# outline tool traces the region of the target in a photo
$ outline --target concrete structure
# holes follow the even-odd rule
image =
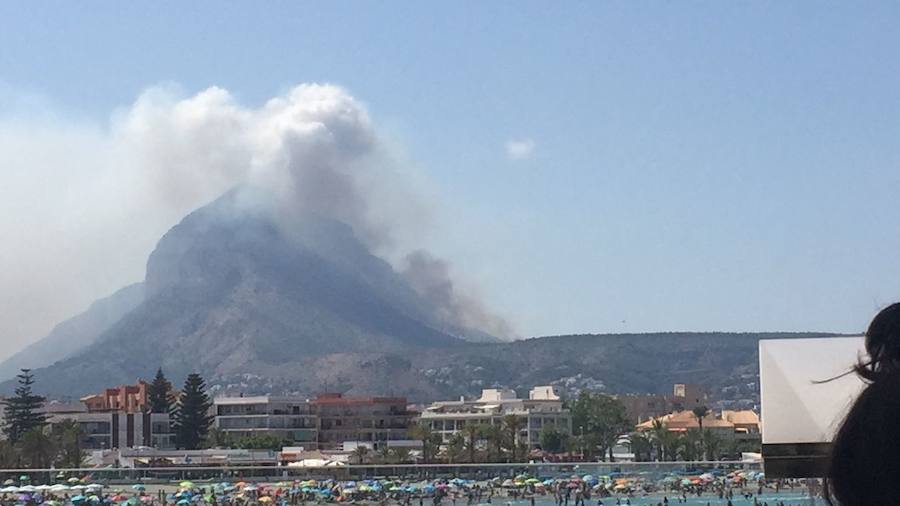
[[[270,450],[216,449],[186,450],[169,450],[150,448],[133,448],[114,451],[101,451],[93,452],[91,456],[92,463],[99,466],[113,466],[127,468],[182,466],[208,467],[225,466],[276,466],[280,459],[279,452]]]
[[[327,393],[319,395],[310,402],[313,411],[318,417],[318,449],[333,450],[342,448],[345,442],[371,442],[373,447],[377,449],[389,441],[409,440],[409,428],[414,421],[417,413],[408,411],[405,397],[346,397],[338,393]]]
[[[627,416],[636,424],[652,418],[656,418],[672,412],[685,411],[690,411],[699,406],[708,406],[709,402],[708,395],[704,387],[692,384],[674,384],[672,396],[656,394],[630,394],[615,396],[625,406]]]
[[[690,411],[697,407],[708,406],[708,394],[706,390],[703,386],[694,384],[675,384],[673,387],[672,406],[674,411]]]
[[[82,435],[82,448],[90,450],[96,450],[139,447],[174,448],[174,435],[171,430],[169,415],[164,413],[87,412],[57,412],[49,415],[48,422],[53,428],[68,420],[76,422],[80,427]]]
[[[318,430],[318,418],[313,412],[313,407],[305,398],[295,397],[266,395],[262,396],[217,397],[213,400],[214,419],[214,427],[224,432],[236,440],[256,435],[267,435],[277,437],[291,444],[301,446],[307,449],[317,448]]]
[[[647,420],[651,418],[659,417],[672,411],[672,403],[670,397],[658,394],[628,394],[615,396],[625,407],[627,417],[634,423],[639,423]]]
[[[463,427],[469,424],[502,425],[504,416],[513,415],[521,417],[523,422],[519,441],[533,448],[539,444],[540,431],[546,426],[553,426],[566,435],[572,433],[571,415],[563,406],[562,400],[551,386],[540,386],[531,389],[528,399],[519,399],[513,390],[484,389],[479,399],[470,401],[464,400],[435,402],[425,409],[420,416],[420,421],[442,436],[445,443],[454,434],[462,431]]]
[[[145,411],[149,411],[149,407],[147,391],[148,384],[142,380],[138,380],[137,385],[123,385],[118,387],[105,389],[102,393],[83,397],[80,399],[89,412],[107,412],[116,411],[128,413],[140,413]]]

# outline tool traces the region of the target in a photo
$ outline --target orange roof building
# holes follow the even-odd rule
[[[722,434],[759,434],[760,418],[754,411],[746,410],[744,411],[724,411],[718,416],[712,411],[703,418],[702,429],[709,429]],[[692,411],[679,411],[648,420],[636,426],[636,430],[641,431],[652,430],[655,421],[660,421],[671,432],[684,432],[695,429],[700,430],[700,422]]]
[[[102,393],[82,397],[80,400],[85,406],[89,412],[114,412],[137,413],[148,411],[149,407],[148,395],[147,390],[148,384],[142,380],[138,380],[137,384],[133,385],[123,385],[118,387],[105,389]]]

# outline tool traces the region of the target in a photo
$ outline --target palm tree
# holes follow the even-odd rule
[[[702,433],[703,429],[703,424],[704,418],[708,415],[710,411],[708,407],[704,406],[698,406],[694,408],[693,407],[692,412],[694,416],[697,420],[699,425],[699,429]]]
[[[423,463],[429,463],[432,448],[434,445],[437,434],[434,433],[431,428],[423,424],[415,424],[410,427],[409,432],[412,438],[422,441],[422,449]]]
[[[378,459],[380,463],[391,463],[394,456],[392,449],[385,444],[378,451]]]
[[[456,462],[463,453],[465,447],[466,441],[461,433],[455,433],[450,437],[446,447],[446,454],[449,462],[452,463]]]
[[[367,446],[359,445],[354,448],[355,449],[351,452],[351,456],[356,459],[358,464],[363,464],[365,460],[369,453],[369,449]]]
[[[510,462],[517,462],[517,447],[519,443],[519,437],[523,424],[523,419],[517,415],[511,414],[503,417],[503,429],[506,434],[506,438],[511,451]]]
[[[468,423],[463,427],[462,432],[466,441],[466,449],[468,452],[468,459],[470,463],[474,463],[478,440],[482,437],[485,431],[485,426],[481,424]]]
[[[18,455],[15,446],[7,440],[0,440],[0,467],[6,469],[15,468],[18,464]]]
[[[706,460],[716,460],[719,458],[721,439],[709,429],[705,429],[702,433],[702,440],[706,455]]]
[[[682,453],[682,458],[687,461],[693,461],[702,456],[702,433],[694,429],[690,429],[683,435],[679,437]]]
[[[73,420],[65,420],[53,427],[53,432],[55,436],[54,442],[58,446],[57,451],[57,460],[56,464],[61,467],[77,468],[83,466],[85,456],[82,446],[82,441],[83,433],[79,424]]]
[[[494,454],[490,456],[489,460],[495,461],[499,461],[502,455],[502,448],[504,441],[504,433],[500,426],[496,424],[490,424],[485,427],[484,432],[484,436],[488,443],[489,454],[492,449]]]
[[[21,454],[30,467],[35,468],[49,468],[56,451],[55,443],[51,437],[41,428],[35,428],[25,434],[19,441]]]
[[[656,444],[657,450],[657,456],[658,460],[663,461],[665,460],[665,453],[666,443],[669,437],[669,432],[665,425],[661,419],[654,419],[652,424],[651,435],[652,441]]]
[[[645,461],[650,460],[650,456],[653,447],[653,443],[650,436],[643,432],[633,432],[629,437],[629,447],[635,457],[635,461]]]
[[[403,447],[396,447],[391,450],[394,463],[408,463],[411,459],[411,452],[409,448]]]

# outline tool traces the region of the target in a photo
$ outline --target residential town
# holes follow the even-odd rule
[[[760,440],[760,418],[753,410],[712,412],[707,409],[708,395],[701,385],[675,384],[671,395],[639,394],[612,396],[628,423],[608,446],[606,455],[586,455],[584,426],[574,421],[573,404],[562,398],[557,387],[548,385],[536,386],[521,397],[512,389],[485,388],[478,398],[439,401],[424,405],[410,404],[405,397],[360,397],[327,392],[311,397],[272,395],[221,395],[211,399],[209,442],[203,449],[182,450],[177,443],[170,413],[152,411],[150,393],[152,385],[140,379],[136,384],[113,387],[81,398],[78,402],[48,401],[42,409],[51,427],[76,423],[88,465],[134,467],[186,465],[311,465],[332,462],[339,465],[385,461],[392,451],[398,456],[393,461],[420,462],[430,444],[432,456],[462,462],[468,460],[459,455],[461,446],[484,447],[487,460],[499,458],[490,456],[491,433],[509,432],[510,420],[515,420],[515,447],[521,448],[517,461],[563,461],[614,458],[618,460],[675,460],[661,446],[656,452],[640,442],[653,436],[662,441],[661,429],[674,438],[704,431],[721,444],[743,443],[743,449],[756,450]],[[581,447],[561,442],[565,440],[581,441]],[[428,436],[416,435],[417,430],[426,430]]]

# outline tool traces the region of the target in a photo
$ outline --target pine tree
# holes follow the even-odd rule
[[[212,403],[205,391],[205,383],[199,374],[193,373],[186,378],[183,390],[173,413],[173,424],[177,443],[179,448],[191,450],[200,448],[209,430],[214,418],[210,413]]]
[[[15,395],[6,399],[4,411],[4,422],[3,431],[9,441],[17,443],[25,434],[35,429],[43,427],[46,422],[46,415],[39,411],[45,402],[45,398],[34,394],[32,390],[34,379],[30,369],[21,369],[21,373],[17,376],[19,385],[15,390]]]
[[[151,413],[171,413],[173,402],[171,384],[164,375],[161,368],[159,368],[153,381],[147,388],[149,407]]]

